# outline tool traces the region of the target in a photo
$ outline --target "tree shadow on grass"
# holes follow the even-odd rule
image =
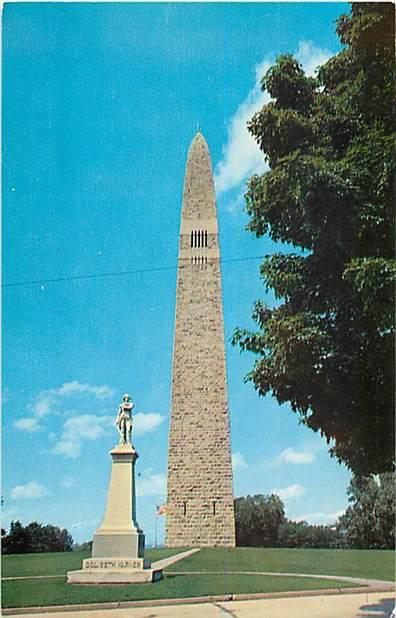
[[[377,603],[367,604],[362,606],[359,608],[362,613],[359,613],[359,617],[373,616],[372,612],[383,612],[381,613],[376,613],[377,618],[390,618],[393,609],[395,605],[395,601],[392,599],[382,599]]]

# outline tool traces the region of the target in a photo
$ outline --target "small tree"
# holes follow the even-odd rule
[[[285,522],[284,505],[278,496],[273,494],[268,496],[260,495],[242,497],[235,499],[236,545],[241,546],[277,546],[279,542],[279,536],[282,524]]]

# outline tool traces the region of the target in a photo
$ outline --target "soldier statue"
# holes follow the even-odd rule
[[[125,394],[122,399],[122,403],[119,405],[117,418],[115,423],[117,426],[120,436],[119,444],[125,445],[127,444],[131,444],[131,436],[133,423],[132,416],[132,410],[134,406],[129,395]]]

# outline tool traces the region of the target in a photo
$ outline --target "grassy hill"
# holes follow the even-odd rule
[[[2,581],[2,607],[43,606],[48,605],[175,598],[250,593],[291,591],[351,587],[348,583],[337,581],[336,576],[353,576],[393,581],[395,551],[377,551],[244,548],[229,549],[205,549],[165,569],[165,579],[154,584],[83,586],[66,584],[67,571],[81,568],[82,560],[88,556],[88,552],[74,552],[55,554],[38,554],[2,556],[3,568],[2,577],[23,578]],[[326,574],[334,576],[335,580],[319,580],[308,577],[300,578],[289,576],[280,577],[259,575],[260,571],[285,573]],[[181,550],[149,549],[145,555],[154,562]]]
[[[395,550],[347,550],[313,549],[245,548],[226,549],[217,548],[207,548],[169,567],[168,572],[191,571],[209,571],[213,572],[252,571],[274,572],[334,575],[393,581],[395,577]]]

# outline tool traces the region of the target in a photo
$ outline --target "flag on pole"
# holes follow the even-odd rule
[[[163,505],[156,505],[156,514],[157,516],[166,515],[167,513],[167,508],[165,504]]]

